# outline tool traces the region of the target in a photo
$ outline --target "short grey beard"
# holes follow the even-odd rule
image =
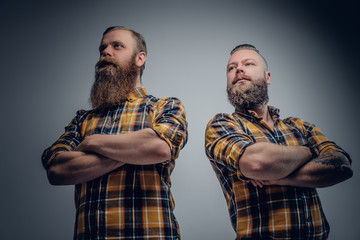
[[[236,110],[244,112],[248,110],[254,110],[258,108],[267,104],[269,99],[268,94],[268,87],[264,77],[255,81],[251,82],[251,86],[244,90],[240,89],[236,89],[235,86],[227,87],[228,99],[233,106],[234,106]]]

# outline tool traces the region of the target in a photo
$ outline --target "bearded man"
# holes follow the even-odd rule
[[[108,28],[103,35],[99,49],[101,57],[96,65],[95,81],[91,90],[92,109],[79,111],[56,142],[43,152],[42,164],[47,171],[49,182],[55,185],[75,184],[76,223],[75,224],[74,239],[180,239],[179,227],[173,213],[174,202],[170,189],[170,175],[181,150],[187,142],[187,125],[184,107],[178,99],[169,97],[159,99],[147,94],[146,90],[141,83],[141,78],[145,65],[147,49],[143,36],[131,29],[117,26]]]
[[[210,120],[206,128],[205,143],[206,153],[219,180],[227,202],[232,225],[236,233],[236,239],[328,239],[329,226],[322,209],[319,197],[315,188],[331,186],[352,177],[351,160],[348,154],[340,147],[325,137],[319,128],[298,118],[292,118],[280,119],[278,109],[267,105],[268,99],[267,88],[271,81],[271,76],[265,59],[253,45],[247,44],[242,44],[233,49],[227,65],[227,86],[228,98],[236,111],[232,114],[218,114]]]

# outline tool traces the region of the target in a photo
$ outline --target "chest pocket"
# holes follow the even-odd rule
[[[275,129],[274,133],[275,137],[279,144],[285,145],[288,146],[306,145],[307,141],[306,133],[301,131],[301,129],[300,129],[295,126],[290,125],[283,123],[285,122],[280,122]]]
[[[143,111],[137,111],[136,113],[130,112],[123,112],[118,110],[108,111],[107,114],[89,114],[85,120],[83,121],[81,129],[82,137],[84,137],[95,134],[116,134],[127,133],[140,130],[146,128],[152,127],[152,119],[151,112],[145,110]]]

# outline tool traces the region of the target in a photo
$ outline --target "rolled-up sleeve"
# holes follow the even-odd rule
[[[154,106],[154,120],[152,128],[158,135],[162,139],[167,142],[171,150],[172,159],[178,158],[180,150],[184,147],[187,141],[188,137],[187,125],[185,108],[179,99],[175,98],[161,98]]]
[[[328,152],[339,152],[345,155],[348,159],[351,164],[352,161],[348,153],[334,142],[328,139],[323,133],[320,128],[317,127],[313,124],[304,121],[303,120],[302,125],[306,132],[307,136],[308,146],[316,156],[324,154]]]
[[[209,160],[227,167],[228,169],[236,172],[239,178],[242,178],[242,174],[239,167],[239,160],[246,148],[254,143],[251,137],[242,129],[240,125],[232,115],[226,114],[219,114],[212,118],[209,122],[206,129],[205,136],[205,148],[206,154]]]
[[[51,146],[49,147],[43,152],[42,157],[42,161],[43,167],[47,170],[51,165],[53,160],[59,153],[67,151],[71,151],[75,149],[80,143],[81,141],[81,137],[80,130],[79,128],[82,117],[86,111],[80,110],[72,120],[65,128],[65,133],[61,135],[59,139]]]

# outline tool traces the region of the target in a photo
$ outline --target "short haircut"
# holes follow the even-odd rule
[[[147,51],[146,42],[143,36],[139,33],[131,29],[127,28],[123,26],[111,26],[106,29],[103,34],[103,37],[108,33],[115,30],[126,30],[131,32],[136,42],[137,53],[138,52],[145,52],[146,55],[147,53]],[[145,68],[145,63],[144,63],[141,68],[140,71],[140,75],[141,77]]]
[[[254,51],[259,54],[259,56],[263,59],[266,72],[268,69],[268,65],[266,59],[261,55],[259,51],[254,45],[248,44],[241,44],[237,46],[230,52],[230,55],[232,55],[236,52],[240,50],[250,50]]]

